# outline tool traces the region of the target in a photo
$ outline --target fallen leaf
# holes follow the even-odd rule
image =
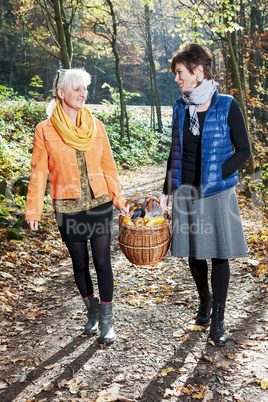
[[[165,389],[165,391],[163,397],[164,399],[169,397],[173,396],[175,391],[170,389]]]
[[[230,371],[231,369],[230,364],[227,362],[218,362],[217,364],[216,362],[216,367],[219,368],[224,369],[222,370]]]
[[[198,325],[194,325],[193,329],[192,330],[196,332],[198,331],[202,331],[203,329],[203,327]]]
[[[236,393],[236,394],[233,395],[235,401],[238,402],[246,402],[244,398],[243,398],[241,394]]]
[[[183,386],[180,391],[181,393],[182,394],[187,395],[187,394],[189,395],[193,393],[193,388],[190,384],[186,387]]]
[[[80,390],[80,394],[81,398],[86,398],[87,394],[87,391],[86,390],[82,390],[81,392]]]
[[[119,397],[119,391],[121,387],[119,384],[114,383],[106,389],[99,392],[97,397],[96,402],[108,402],[117,401]]]
[[[52,383],[47,384],[46,386],[44,386],[43,390],[47,392],[51,392],[53,390],[54,386],[54,384]]]
[[[268,379],[264,379],[266,380],[262,380],[261,383],[261,388],[264,389],[268,389]]]
[[[257,260],[253,259],[248,259],[248,263],[255,267],[259,265],[261,263]],[[256,234],[255,236],[257,236]]]
[[[49,370],[55,367],[55,364],[53,364],[51,365],[45,366],[44,368],[45,370]]]
[[[86,364],[83,365],[83,370],[86,371],[91,371],[92,369],[92,367],[90,365]]]
[[[234,354],[227,353],[227,355],[226,355],[228,359],[232,360],[236,358],[236,355]]]
[[[160,375],[163,377],[167,375],[169,373],[175,370],[173,369],[175,368],[170,367],[166,369],[162,369]]]
[[[13,278],[13,275],[10,274],[5,272],[2,272],[0,273],[2,277],[7,278]]]
[[[8,387],[8,384],[3,381],[0,381],[0,389],[4,389]]]
[[[69,385],[69,392],[72,394],[77,394],[79,391],[79,385],[77,384],[77,380],[75,379],[73,379]]]
[[[174,338],[178,338],[183,336],[185,331],[182,329],[178,329],[180,330],[177,330],[173,332],[173,336]]]
[[[62,388],[69,382],[65,379],[62,380],[57,384],[58,388]]]
[[[115,382],[122,382],[126,380],[124,375],[125,374],[121,373],[117,375],[114,379]]]
[[[207,362],[209,363],[213,363],[214,361],[214,359],[213,358],[206,355],[202,355],[202,359]]]
[[[218,394],[227,396],[231,393],[227,390],[217,390],[217,392]]]
[[[207,402],[215,400],[214,399],[214,395],[212,391],[207,387],[207,389],[205,395],[203,399],[203,402]]]
[[[206,402],[213,400],[213,393],[209,388],[208,386],[199,385],[199,386],[197,387],[201,389],[197,392],[195,392],[192,394],[192,398],[195,399],[201,399],[204,401],[208,401]],[[196,389],[196,386],[195,387]]]

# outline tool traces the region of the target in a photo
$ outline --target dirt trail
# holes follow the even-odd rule
[[[21,312],[17,313],[16,320],[1,321],[2,336],[0,371],[0,398],[1,402],[81,401],[85,402],[122,401],[190,401],[194,400],[211,401],[268,401],[268,337],[267,278],[260,280],[252,276],[247,260],[231,260],[231,277],[226,316],[226,326],[230,339],[225,347],[219,348],[207,343],[208,329],[194,326],[194,319],[198,304],[197,294],[189,273],[186,259],[176,259],[168,253],[163,261],[151,267],[140,267],[132,265],[120,251],[117,238],[119,213],[115,213],[112,252],[115,286],[114,310],[117,339],[111,346],[104,348],[99,347],[98,336],[84,338],[81,334],[86,318],[84,308],[73,280],[71,264],[64,245],[60,242],[58,233],[49,228],[42,236],[43,247],[53,249],[46,260],[47,274],[43,280],[44,291],[29,290],[25,299],[16,300]],[[161,189],[164,175],[164,165],[140,168],[137,172],[124,172],[121,176],[123,190],[126,198],[133,196],[133,188],[138,194]],[[249,230],[252,225],[262,226],[261,218],[254,221],[244,220],[245,230]],[[23,320],[23,309],[36,312],[35,316],[26,315],[27,320]],[[32,254],[29,264],[35,265]],[[22,271],[17,280],[22,280]]]

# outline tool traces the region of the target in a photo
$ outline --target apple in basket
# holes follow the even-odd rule
[[[144,226],[145,223],[143,218],[142,217],[138,217],[133,220],[133,221],[135,225],[136,226],[140,226],[138,227],[143,226]]]
[[[125,224],[134,226],[134,222],[132,222],[131,218],[128,216],[127,216],[123,218],[123,221]]]

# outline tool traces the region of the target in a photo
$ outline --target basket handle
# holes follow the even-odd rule
[[[135,195],[131,197],[126,201],[125,206],[127,206],[133,201],[136,199],[143,198],[152,198],[150,199],[155,200],[160,206],[160,203],[157,197],[146,194],[143,194],[139,195]]]

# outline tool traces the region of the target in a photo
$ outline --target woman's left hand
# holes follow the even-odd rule
[[[160,208],[164,213],[167,209],[167,208],[169,201],[169,196],[165,194],[162,194],[159,199],[160,203]]]

